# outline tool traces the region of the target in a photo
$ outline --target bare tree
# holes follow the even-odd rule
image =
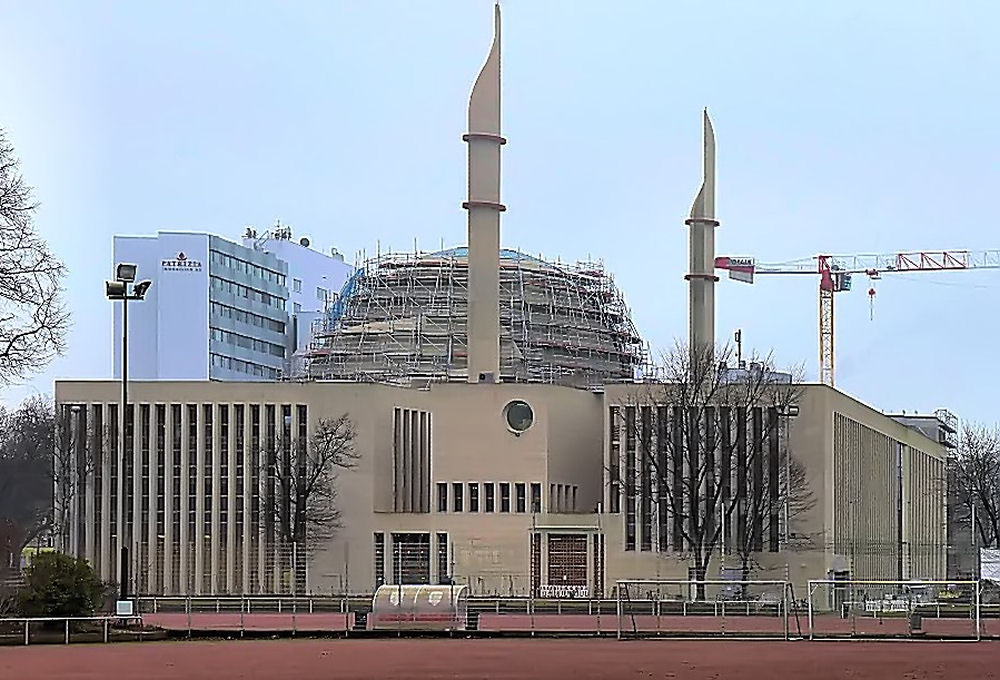
[[[62,550],[68,548],[71,520],[80,518],[82,508],[72,509],[82,498],[88,476],[93,470],[92,456],[86,444],[86,426],[80,407],[68,407],[57,416],[50,402],[41,396],[29,398],[13,411],[0,410],[0,583],[13,577],[24,549],[34,541],[54,537]]]
[[[955,520],[967,526],[971,525],[974,513],[976,525],[974,529],[978,544],[983,547],[1000,546],[1000,425],[987,426],[968,423],[963,429],[957,450],[950,460],[950,482],[953,486],[953,497],[960,511]]]
[[[346,413],[336,418],[319,419],[309,441],[294,440],[265,452],[264,470],[261,475],[265,489],[262,499],[266,541],[277,548],[279,559],[287,560],[290,546],[296,546],[297,558],[294,567],[296,590],[305,586],[305,563],[307,559],[307,547],[332,538],[341,526],[341,512],[337,503],[337,479],[341,471],[355,468],[359,456],[355,449],[356,432],[352,421]]]
[[[38,205],[33,199],[31,187],[25,183],[20,173],[20,165],[5,131],[0,128],[0,384],[9,384],[38,370],[63,350],[69,318],[63,304],[61,283],[65,274],[65,267],[50,251],[47,244],[35,231],[33,218]]]
[[[807,530],[808,524],[802,520],[816,507],[816,499],[808,482],[807,469],[804,463],[788,449],[786,444],[786,449],[780,456],[778,475],[778,493],[775,498],[768,494],[754,494],[747,501],[747,515],[740,531],[735,532],[743,539],[736,542],[734,552],[738,556],[743,580],[749,580],[759,565],[758,556],[763,548],[763,537],[784,529],[784,543],[787,550],[805,550],[814,547],[820,536]],[[753,519],[760,516],[760,522]]]
[[[16,572],[23,549],[50,528],[52,523],[53,469],[53,456],[55,449],[55,432],[53,411],[48,403],[37,397],[27,400],[15,411],[0,410],[0,583]]]
[[[95,450],[101,445],[105,451],[110,445],[110,432],[106,426],[100,434],[100,442],[88,442],[88,437],[97,434],[89,431],[86,408],[81,404],[62,405],[53,418],[55,433],[54,444],[51,454],[50,479],[49,485],[53,492],[51,508],[51,530],[56,542],[56,547],[62,551],[75,554],[79,547],[71,545],[71,526],[74,521],[79,525],[84,513],[84,503],[87,483],[95,469]],[[47,409],[52,408],[46,403],[42,406]]]
[[[626,541],[635,543],[638,523],[641,549],[652,549],[652,533],[658,537],[659,550],[690,555],[693,577],[705,580],[712,555],[725,541],[729,549],[746,554],[748,567],[751,553],[778,549],[784,502],[781,480],[786,467],[790,484],[805,483],[806,475],[801,463],[782,465],[780,424],[801,394],[801,388],[789,373],[776,372],[771,356],[752,356],[747,364],[730,367],[730,349],[695,351],[679,343],[662,356],[655,380],[639,385],[629,401],[617,409],[624,435],[625,470],[611,473],[613,478],[620,476],[625,487]],[[798,515],[810,508],[808,493],[800,487],[795,503]],[[640,521],[636,523],[635,508],[638,499]],[[704,598],[704,586],[698,587],[698,598]]]

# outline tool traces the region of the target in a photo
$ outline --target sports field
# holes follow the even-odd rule
[[[943,678],[950,680],[1000,680],[1000,643],[874,642],[771,642],[666,640],[620,641],[601,639],[388,639],[352,640],[283,640],[162,642],[0,648],[0,678],[154,680],[170,678],[226,680],[240,678],[326,680],[357,678],[429,679],[434,678],[570,678],[574,680],[606,680],[610,678],[674,678],[678,680],[770,680],[774,678],[838,679]]]

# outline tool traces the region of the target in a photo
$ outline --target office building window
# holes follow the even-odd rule
[[[448,584],[452,583],[448,561],[448,537],[447,533],[437,533],[436,537],[437,547],[437,558],[438,584]]]
[[[463,512],[463,487],[462,483],[453,483],[453,512]]]
[[[328,294],[328,290],[322,287],[316,287],[316,296],[318,300],[322,302],[326,301]]]
[[[210,264],[218,264],[227,267],[237,272],[266,280],[279,285],[284,285],[286,278],[284,274],[252,263],[229,254],[214,249],[210,251]]]
[[[302,283],[301,279],[293,278],[293,292],[297,293],[301,293],[302,289]]]
[[[491,513],[495,511],[495,484],[492,482],[484,482],[484,512]]]
[[[274,332],[284,334],[285,332],[285,322],[273,319],[241,309],[215,302],[211,302],[210,309],[210,315],[234,320],[243,323],[266,329]]]
[[[531,483],[531,513],[541,513],[541,483]]]
[[[526,512],[526,485],[523,483],[515,483],[516,497],[516,512],[521,513]]]
[[[503,481],[500,485],[501,507],[501,512],[508,513],[510,512],[510,484]]]
[[[239,298],[243,298],[282,310],[286,309],[286,300],[276,295],[237,283],[233,281],[214,276],[210,276],[210,289],[218,292],[227,294]]]
[[[216,341],[246,349],[279,357],[284,357],[284,347],[281,345],[254,338],[246,335],[214,327],[210,327],[210,338]]]
[[[293,302],[293,313],[297,314],[301,312],[302,310],[302,305],[299,303],[295,302],[294,304]]]
[[[479,512],[479,483],[468,483],[469,505],[469,512]]]
[[[386,582],[385,573],[385,535],[381,532],[376,532],[373,534],[374,546],[374,560],[375,582],[376,588],[382,585]]]
[[[448,494],[447,483],[439,482],[437,485],[437,506],[438,512],[447,512],[448,508]]]
[[[223,368],[233,371],[244,373],[248,375],[273,379],[277,377],[277,369],[231,357],[214,353],[210,353],[210,365],[213,367]]]

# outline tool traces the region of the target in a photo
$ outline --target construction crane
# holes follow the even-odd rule
[[[834,293],[851,290],[852,275],[864,274],[873,280],[881,278],[882,274],[940,271],[962,271],[974,269],[1000,269],[1000,249],[994,250],[941,250],[900,252],[884,254],[823,255],[775,264],[757,263],[753,257],[715,257],[715,268],[728,270],[730,279],[752,284],[756,275],[770,274],[791,275],[819,275],[818,306],[819,348],[819,376],[822,383],[834,386]],[[869,299],[873,300],[875,293],[874,287],[869,287]]]

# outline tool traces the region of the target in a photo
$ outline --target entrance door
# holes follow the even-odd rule
[[[583,534],[548,534],[548,586],[557,588],[572,587],[586,589],[587,583],[587,536]]]

